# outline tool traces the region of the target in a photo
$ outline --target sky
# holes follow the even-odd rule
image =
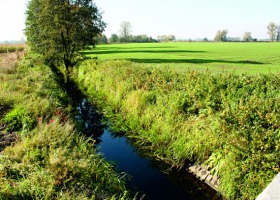
[[[0,0],[0,41],[13,40],[21,40],[21,39],[24,35],[23,30],[25,27],[25,20],[26,0]]]
[[[187,0],[130,0],[95,0],[96,5],[103,13],[103,18],[107,25],[105,32],[108,38],[113,33],[118,34],[121,22],[128,21],[132,26],[132,35],[146,34],[155,38],[159,35],[175,35],[177,39],[191,39],[204,38],[213,39],[217,31],[221,29],[227,29],[229,37],[242,37],[245,31],[251,32],[253,38],[264,39],[268,38],[266,27],[269,22],[274,22],[280,25],[280,14],[279,10],[280,4],[280,0]],[[25,13],[27,0],[0,0],[0,41],[9,40],[20,40],[24,34],[23,30],[25,26]]]

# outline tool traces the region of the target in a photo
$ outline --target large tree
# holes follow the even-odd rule
[[[66,73],[66,80],[69,81],[69,74],[72,68],[77,62],[81,55],[80,51],[89,45],[95,45],[95,37],[103,32],[106,25],[102,20],[102,17],[95,4],[92,0],[30,0],[27,7],[27,15],[25,32],[27,37],[27,41],[33,51],[42,54],[47,62],[53,66],[59,66],[64,65]]]
[[[132,27],[130,23],[131,22],[123,21],[120,26],[120,40],[123,42],[128,42],[131,35],[132,29]]]
[[[228,31],[226,30],[218,30],[215,36],[214,41],[223,42],[227,41],[226,40],[227,35]]]
[[[272,43],[274,40],[275,42],[276,34],[278,27],[275,23],[271,22],[267,25],[267,28],[268,32],[267,32]]]

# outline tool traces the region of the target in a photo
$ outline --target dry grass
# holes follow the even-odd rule
[[[11,72],[12,74],[16,68],[17,64],[23,57],[25,53],[24,51],[16,51],[18,52],[8,53],[4,53],[0,54],[0,73],[2,72],[7,73]]]

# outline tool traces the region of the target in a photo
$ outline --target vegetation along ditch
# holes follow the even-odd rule
[[[0,45],[0,58],[0,199],[171,199],[220,199],[208,186],[186,172],[188,168],[213,184],[225,199],[255,199],[280,171],[280,108],[279,43],[274,43],[273,33],[278,28],[274,22],[267,26],[271,39],[270,43],[249,42],[248,36],[244,42],[225,43],[227,30],[219,30],[215,42],[173,42],[162,42],[162,36],[156,41],[149,37],[150,44],[121,44],[99,45],[93,50],[108,24],[103,20],[102,13],[93,0],[72,1],[60,0],[29,0],[26,7],[25,33],[28,46]],[[136,41],[125,38],[122,42]]]
[[[206,188],[200,183],[193,185],[191,190],[194,194],[187,194],[182,188],[189,190],[186,185],[181,184],[187,180],[178,181],[184,176],[192,183],[196,180],[182,173],[189,163],[199,163],[207,166],[212,173],[219,176],[221,182],[219,188],[225,197],[232,199],[254,199],[265,187],[279,171],[279,77],[274,74],[252,76],[227,74],[210,74],[191,71],[180,72],[165,68],[144,67],[125,61],[109,61],[87,60],[73,71],[72,78],[91,102],[96,102],[97,108],[107,120],[110,130],[106,129],[103,123],[99,123],[100,115],[78,115],[73,113],[76,109],[80,112],[97,113],[83,98],[79,99],[78,106],[65,90],[59,86],[56,76],[43,62],[40,56],[29,54],[17,65],[1,66],[0,75],[1,142],[4,135],[11,138],[12,146],[1,147],[0,160],[0,199],[24,199],[28,198],[69,199],[77,198],[92,199],[129,199],[134,197],[130,191],[139,192],[138,197],[146,193],[146,198],[153,197],[146,188],[153,188],[136,182],[141,179],[132,173],[138,169],[133,164],[132,167],[122,165],[129,160],[147,168],[138,170],[148,174],[147,178],[155,176],[163,186],[159,184],[160,188],[168,187],[183,198],[187,197],[195,199],[204,198],[212,198],[215,193],[207,192],[202,194],[199,188]],[[124,158],[117,154],[116,149],[127,152],[132,157]],[[162,175],[155,167],[169,172],[169,176]],[[122,172],[126,171],[132,175],[131,183]],[[110,133],[124,133],[128,140]],[[104,155],[106,159],[115,161],[117,166],[104,160]],[[85,137],[93,134],[97,135],[96,139]],[[133,147],[137,149],[140,156],[134,153]],[[76,96],[81,96],[76,92],[71,92]],[[184,169],[175,173],[176,169]],[[86,136],[80,131],[85,130]],[[97,143],[100,151],[96,150]]]
[[[221,199],[220,195],[214,190],[191,174],[185,170],[171,170],[162,163],[159,163],[145,155],[145,153],[133,146],[133,142],[124,137],[124,134],[113,133],[108,126],[110,123],[106,122],[102,115],[95,106],[94,106],[85,98],[81,92],[75,89],[72,93],[75,94],[74,100],[76,107],[75,117],[85,133],[89,136],[94,138],[98,151],[106,160],[111,161],[115,168],[120,173],[125,173],[127,189],[130,191],[130,195],[135,197],[137,199],[162,199],[175,199],[179,200],[196,199],[212,199]]]
[[[6,145],[1,147],[0,158],[0,199],[118,199],[130,199],[121,174],[116,173],[112,165],[103,159],[94,146],[94,142],[80,133],[75,121],[71,116],[73,109],[71,99],[63,88],[61,88],[56,80],[56,75],[43,62],[41,57],[36,55],[28,54],[21,62],[18,66],[13,64],[0,67],[0,118],[1,130],[0,139]],[[17,137],[12,138],[4,139],[15,133]],[[7,145],[12,142],[11,147]]]
[[[216,74],[204,73],[188,70],[182,72],[174,71],[170,68],[147,67],[125,61],[105,61],[91,60],[74,69],[72,77],[86,95],[102,109],[105,116],[110,122],[110,127],[113,132],[122,132],[143,152],[159,162],[165,163],[174,168],[185,168],[187,163],[197,163],[205,165],[214,175],[218,175],[220,179],[219,189],[225,197],[232,199],[253,199],[260,193],[279,171],[280,134],[279,130],[280,122],[279,76],[275,74],[245,75],[235,75],[231,73],[220,73]]]
[[[18,64],[2,67],[0,73],[1,82],[0,86],[1,110],[1,139],[0,166],[0,199],[115,199],[131,199],[135,198],[154,199],[208,199],[219,198],[216,192],[184,170],[178,172],[177,170],[169,171],[169,176],[160,172],[169,170],[165,166],[143,156],[123,137],[117,136],[109,131],[101,120],[102,116],[85,98],[80,92],[73,87],[67,91],[60,84],[62,80],[43,63],[41,56],[29,54]],[[124,175],[123,171],[129,173]]]

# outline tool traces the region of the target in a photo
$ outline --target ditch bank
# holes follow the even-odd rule
[[[6,126],[2,123],[0,123],[0,152],[6,147],[11,145],[17,141],[19,140],[19,136],[14,132],[11,132],[5,131]]]
[[[86,62],[74,70],[73,78],[80,88],[92,101],[97,103],[105,116],[110,122],[110,128],[115,132],[123,132],[132,141],[133,145],[159,162],[165,163],[175,168],[185,168],[187,160],[205,165],[210,169],[212,174],[219,174],[220,180],[219,190],[229,199],[255,199],[279,171],[280,148],[279,144],[280,134],[279,130],[280,122],[279,76],[273,74],[253,76],[226,74],[214,74],[191,71],[178,72],[168,68],[147,67],[125,61],[101,61],[95,60]]]
[[[119,173],[125,173],[124,176],[127,176],[126,181],[126,188],[131,192],[131,197],[136,196],[136,199],[159,200],[169,199],[186,200],[196,199],[197,200],[205,200],[222,199],[220,195],[212,188],[201,180],[197,179],[195,175],[183,169],[179,170],[170,169],[170,167],[157,161],[146,155],[139,149],[133,145],[133,141],[126,138],[124,133],[113,133],[107,125],[111,123],[104,123],[104,119],[96,107],[91,104],[81,92],[76,89],[70,93],[75,94],[74,101],[75,109],[76,107],[75,116],[77,122],[87,136],[93,138],[96,142],[96,147],[99,153],[104,156],[105,160],[111,162],[115,166],[115,170]]]
[[[65,91],[56,83],[55,76],[47,66],[43,65],[42,59],[37,55],[33,55],[29,54],[19,63],[17,68],[15,65],[0,67],[0,164],[0,199],[129,199],[127,193],[124,182],[109,163],[105,161],[96,151],[93,142],[78,132],[73,121],[70,116],[72,108],[70,100]],[[21,139],[16,141],[18,135]]]

